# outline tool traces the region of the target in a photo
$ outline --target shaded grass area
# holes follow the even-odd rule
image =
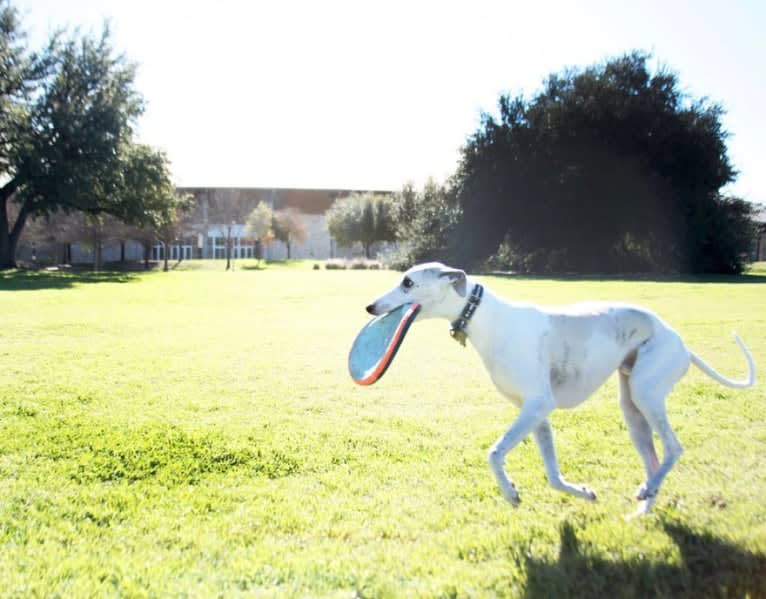
[[[550,597],[753,597],[766,597],[766,555],[745,550],[733,543],[710,534],[693,530],[685,523],[669,519],[661,525],[680,551],[680,560],[676,563],[653,561],[642,555],[625,561],[606,560],[598,549],[581,543],[572,524],[566,521],[560,527],[559,554],[557,560],[552,562],[530,558],[526,558],[527,584],[524,595],[531,598]]]
[[[249,475],[273,478],[289,475],[298,471],[299,465],[295,460],[271,448],[261,449],[254,438],[248,446],[234,448],[228,447],[222,434],[209,432],[191,434],[172,426],[144,426],[136,428],[119,427],[79,417],[67,419],[42,420],[29,427],[17,427],[15,436],[5,439],[0,445],[0,453],[25,454],[32,463],[40,463],[43,469],[49,468],[79,484],[102,482],[134,482],[148,480],[167,486],[199,484],[206,474],[221,473],[243,467]],[[29,416],[30,410],[17,409],[17,413]],[[44,445],[38,441],[42,438],[47,439]]]
[[[523,506],[513,511],[500,497],[486,465],[486,450],[514,419],[517,411],[497,395],[474,352],[450,341],[445,322],[416,322],[384,380],[369,388],[355,387],[346,373],[346,353],[355,334],[368,318],[362,307],[400,277],[394,272],[313,270],[311,262],[229,272],[212,268],[173,272],[131,273],[127,279],[53,273],[35,288],[24,273],[6,273],[0,281],[0,308],[4,316],[0,377],[0,596],[331,596],[408,597],[765,596],[766,550],[764,386],[741,392],[724,389],[694,371],[672,393],[667,409],[687,453],[667,480],[651,518],[625,522],[643,472],[620,417],[613,380],[584,407],[552,416],[562,470],[570,480],[591,484],[600,495],[597,505],[586,504],[548,489],[534,442],[524,442],[508,457],[507,468],[521,489]],[[694,350],[729,376],[741,376],[745,365],[728,332],[737,328],[761,365],[766,354],[763,290],[759,283],[565,280],[486,277],[482,281],[507,298],[546,303],[612,298],[647,305],[678,329]]]
[[[66,289],[77,285],[97,283],[126,283],[135,279],[136,275],[130,272],[120,271],[103,271],[99,272],[69,271],[25,270],[0,270],[0,292],[26,290],[31,291],[43,289]]]

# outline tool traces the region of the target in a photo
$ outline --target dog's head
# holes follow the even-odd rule
[[[455,303],[461,306],[467,293],[467,280],[465,271],[448,267],[440,263],[432,262],[415,266],[405,272],[399,284],[367,306],[367,310],[370,314],[377,315],[383,314],[408,303],[417,303],[421,305],[419,318],[443,317],[454,317]]]

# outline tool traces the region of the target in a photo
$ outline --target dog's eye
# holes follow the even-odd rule
[[[402,286],[403,288],[408,289],[412,288],[414,285],[414,281],[408,277],[403,278]]]

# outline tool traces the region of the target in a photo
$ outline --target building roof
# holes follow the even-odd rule
[[[217,206],[224,204],[244,203],[253,207],[262,201],[267,202],[273,209],[278,210],[292,207],[306,214],[322,214],[327,211],[336,199],[356,193],[370,193],[390,194],[390,191],[376,190],[330,189],[272,188],[264,188],[256,187],[248,188],[226,187],[179,187],[177,191],[192,194],[198,201],[203,197],[207,199],[209,204]]]

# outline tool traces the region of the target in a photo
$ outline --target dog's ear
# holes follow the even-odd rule
[[[467,293],[467,284],[466,273],[462,270],[446,267],[441,270],[439,277],[448,279],[456,291],[461,297],[465,297]]]

